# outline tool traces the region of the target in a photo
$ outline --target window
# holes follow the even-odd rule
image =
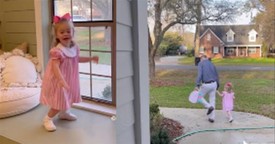
[[[96,55],[99,56],[99,64],[89,63],[79,63],[79,74],[80,80],[81,94],[84,99],[99,101],[115,105],[116,101],[115,100],[115,67],[114,68],[115,60],[115,32],[114,9],[114,0],[53,0],[54,11],[54,15],[62,16],[66,13],[70,13],[72,17],[74,23],[75,29],[75,35],[74,39],[80,48],[80,56],[86,56],[88,57]]]
[[[219,47],[213,47],[213,52],[214,54],[219,53]]]
[[[233,36],[231,35],[229,36],[227,36],[227,42],[233,42]]]
[[[249,35],[249,41],[251,42],[255,42],[256,40],[256,36],[254,35]]]
[[[200,48],[199,49],[199,53],[204,53],[204,48],[202,47]]]
[[[227,55],[233,55],[235,51],[234,48],[227,48],[226,51]]]
[[[256,42],[256,40],[257,32],[253,29],[248,33],[249,41],[250,42]]]
[[[231,28],[226,34],[227,38],[227,42],[234,42],[234,36],[235,34],[232,30]]]
[[[249,54],[255,54],[256,52],[256,48],[249,48],[248,51]]]
[[[211,39],[211,34],[209,32],[206,37],[207,41],[210,41]]]

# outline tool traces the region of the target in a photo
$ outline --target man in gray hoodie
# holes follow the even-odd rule
[[[215,119],[215,110],[214,112],[215,107],[216,91],[219,87],[219,77],[216,68],[212,62],[208,59],[206,55],[202,55],[199,63],[198,64],[198,73],[196,81],[196,85],[195,90],[198,90],[199,96],[198,102],[202,104],[208,109],[207,113],[209,122],[213,123]],[[204,97],[206,96],[204,95],[209,95],[209,102],[206,101]]]

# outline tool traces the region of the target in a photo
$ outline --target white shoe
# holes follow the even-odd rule
[[[46,115],[43,121],[43,124],[44,126],[47,131],[51,132],[56,130],[56,126],[54,124],[52,120],[53,119],[47,116]]]
[[[66,111],[62,112],[59,114],[59,119],[64,120],[73,121],[77,120],[77,116],[68,111],[64,112]]]
[[[231,117],[230,116],[229,122],[232,123],[233,122],[233,118]]]

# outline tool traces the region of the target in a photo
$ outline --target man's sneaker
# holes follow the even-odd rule
[[[207,115],[211,114],[211,113],[214,109],[212,106],[208,108]]]
[[[52,120],[53,119],[47,116],[46,115],[43,121],[43,124],[45,129],[50,132],[52,132],[56,130],[56,126],[54,124]]]
[[[230,124],[231,123],[233,122],[233,118],[231,117],[229,120]]]
[[[210,118],[207,120],[211,123],[214,123],[214,120]]]
[[[59,115],[59,119],[64,120],[73,121],[77,120],[77,119],[76,115],[73,114],[69,112],[61,112]]]

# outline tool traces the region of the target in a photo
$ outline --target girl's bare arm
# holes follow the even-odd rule
[[[99,60],[98,56],[95,56],[91,57],[79,57],[79,62],[82,63],[93,61],[93,62],[98,63],[98,59]]]
[[[216,91],[219,96],[223,96],[218,90]]]

